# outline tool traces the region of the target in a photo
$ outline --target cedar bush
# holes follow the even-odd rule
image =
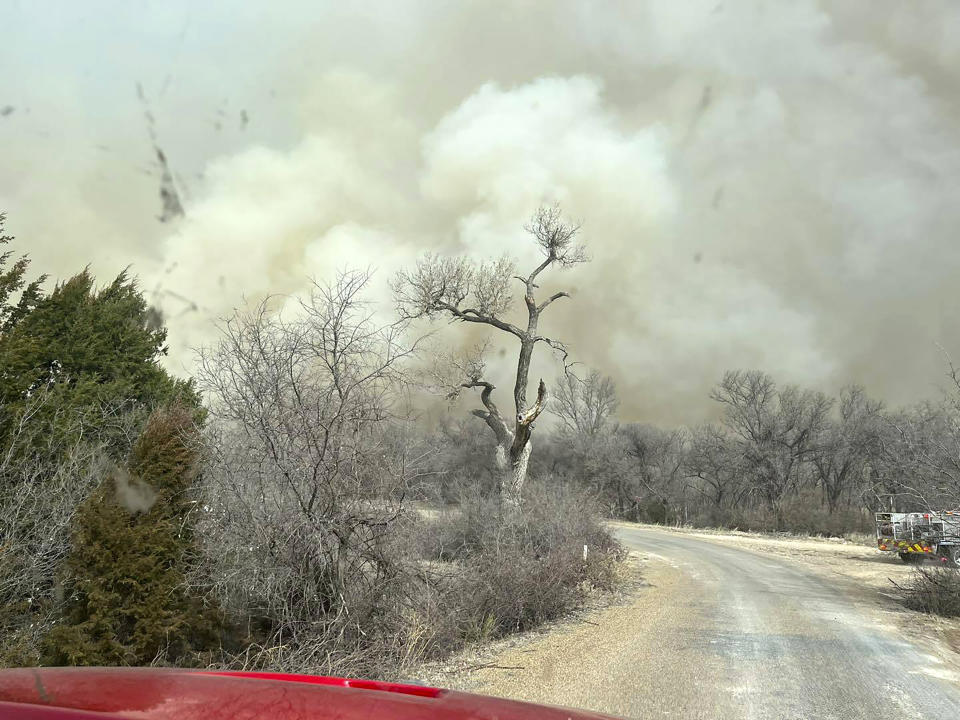
[[[195,557],[192,492],[198,468],[199,436],[194,409],[177,405],[153,412],[130,452],[127,471],[116,469],[78,510],[64,585],[66,590],[64,619],[50,631],[44,644],[46,663],[74,665],[140,665],[154,663],[189,663],[190,654],[215,642],[219,616],[187,591],[184,575]]]
[[[41,406],[32,409],[31,423],[44,426],[48,434],[68,437],[80,417],[88,435],[93,433],[103,440],[109,440],[115,458],[123,458],[129,450],[128,438],[116,433],[113,418],[102,409],[123,405],[149,409],[176,401],[199,407],[201,401],[191,382],[172,377],[157,363],[166,352],[166,329],[157,326],[135,280],[122,273],[110,284],[97,290],[94,277],[86,270],[57,285],[50,294],[35,299],[19,315],[16,324],[0,331],[0,365],[5,370],[0,378],[0,444],[6,449],[17,426],[17,419],[40,387],[49,386],[52,397]]]

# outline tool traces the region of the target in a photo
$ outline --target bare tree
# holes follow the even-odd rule
[[[939,467],[942,489],[945,503],[952,507],[960,507],[960,371],[948,356],[950,387],[947,392],[944,402],[945,430],[943,438],[938,447],[940,458]]]
[[[404,341],[404,323],[379,324],[361,297],[370,275],[351,271],[329,285],[318,285],[291,320],[270,311],[268,300],[251,312],[238,312],[220,328],[219,343],[200,352],[199,383],[208,400],[212,418],[210,452],[203,472],[206,482],[204,533],[208,559],[205,579],[222,605],[262,629],[264,649],[250,664],[330,670],[394,653],[398,648],[371,647],[371,643],[389,643],[402,635],[404,607],[411,591],[396,531],[404,521],[402,509],[411,460],[388,426],[402,414],[406,378],[403,363],[416,346]]]
[[[880,466],[875,481],[874,492],[890,502],[895,509],[908,510],[954,508],[960,509],[960,410],[954,406],[952,397],[948,397],[942,402],[926,402],[886,415],[886,431],[881,436]]]
[[[447,258],[430,255],[419,261],[413,270],[399,273],[395,280],[394,289],[400,314],[405,319],[444,316],[460,322],[484,325],[512,336],[520,341],[513,397],[515,413],[512,419],[505,418],[493,399],[494,386],[485,376],[482,353],[462,365],[464,374],[450,395],[466,389],[478,389],[483,407],[472,412],[485,421],[496,437],[498,465],[501,469],[500,494],[508,508],[519,508],[532,445],[530,441],[533,425],[546,405],[547,385],[540,379],[536,399],[531,407],[527,403],[528,378],[533,350],[538,343],[546,343],[566,357],[568,352],[562,342],[539,333],[540,315],[555,301],[570,295],[562,291],[538,301],[536,296],[537,280],[550,267],[567,268],[587,260],[584,248],[576,241],[580,226],[563,221],[559,207],[540,208],[526,228],[545,258],[527,276],[516,275],[513,263],[506,258],[478,264],[464,257]],[[518,326],[503,318],[512,305],[511,280],[521,281],[527,316],[526,328]]]
[[[744,459],[756,488],[774,515],[778,526],[781,520],[783,498],[797,483],[804,463],[810,459],[816,437],[825,423],[833,401],[823,394],[790,386],[779,390],[770,376],[758,371],[733,371],[727,373],[711,394],[711,398],[724,405],[726,425],[736,438],[739,451]]]
[[[613,380],[607,376],[602,376],[597,370],[592,370],[584,380],[580,378],[569,369],[556,383],[557,387],[554,403],[551,412],[560,419],[563,429],[569,433],[591,436],[596,436],[605,428],[615,413],[619,405]]]
[[[743,477],[746,473],[743,457],[736,451],[728,433],[722,426],[708,424],[696,428],[692,431],[689,450],[685,458],[686,471],[692,478],[696,478],[701,482],[694,485],[697,492],[710,501],[715,510],[719,510],[730,504],[736,504],[743,489]]]
[[[640,494],[654,498],[663,506],[664,514],[662,521],[668,521],[671,514],[678,524],[686,521],[686,503],[688,486],[683,471],[686,441],[686,432],[682,429],[665,430],[654,426],[639,424],[633,424],[622,428],[623,434],[628,438],[630,454],[633,460],[632,472],[639,486]]]
[[[867,397],[863,388],[859,386],[851,386],[841,390],[838,418],[826,420],[821,428],[810,455],[817,479],[821,485],[830,513],[835,513],[844,494],[849,494],[854,484],[861,480],[870,460],[878,451],[878,428],[882,404]]]

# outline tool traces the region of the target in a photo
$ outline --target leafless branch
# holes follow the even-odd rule
[[[275,664],[278,654],[297,667],[327,667],[331,652],[370,656],[374,651],[359,653],[380,635],[379,623],[401,623],[409,572],[391,544],[399,522],[410,476],[408,449],[397,433],[403,422],[403,393],[410,382],[405,361],[416,351],[416,340],[407,340],[406,322],[380,324],[364,298],[369,272],[348,272],[329,284],[318,283],[291,318],[272,312],[266,300],[251,311],[239,311],[221,325],[218,343],[200,352],[198,380],[211,409],[209,452],[203,475],[206,484],[203,532],[207,574],[193,579],[231,613],[269,618],[273,628],[267,651]]]
[[[531,283],[542,270],[550,264],[555,263],[562,267],[569,267],[589,260],[585,247],[575,241],[581,227],[581,223],[570,223],[563,220],[562,213],[558,205],[547,207],[541,207],[534,215],[525,228],[535,239],[545,257],[544,263],[535,270],[527,280]]]

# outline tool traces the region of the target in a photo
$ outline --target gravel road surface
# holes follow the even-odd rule
[[[960,677],[939,651],[907,634],[843,585],[790,559],[722,544],[706,538],[650,528],[619,525],[615,532],[642,565],[647,584],[628,605],[604,610],[588,622],[550,633],[485,660],[493,666],[447,683],[457,688],[536,702],[584,708],[631,718],[720,718],[874,720],[960,718]]]

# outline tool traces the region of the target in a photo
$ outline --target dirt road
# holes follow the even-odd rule
[[[628,604],[599,612],[587,623],[573,624],[484,659],[494,667],[452,678],[448,686],[531,701],[585,708],[631,718],[698,718],[829,719],[960,718],[960,677],[948,651],[923,632],[908,640],[899,611],[884,612],[876,599],[855,591],[860,583],[842,581],[833,570],[818,572],[790,555],[704,535],[678,533],[646,527],[617,525],[617,536],[634,551],[648,585]]]

